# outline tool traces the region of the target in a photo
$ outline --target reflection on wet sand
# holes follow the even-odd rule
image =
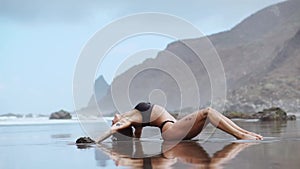
[[[110,159],[114,160],[116,166],[124,166],[132,168],[218,168],[222,168],[222,165],[233,159],[242,151],[247,147],[257,143],[232,143],[225,146],[220,150],[214,153],[212,157],[206,152],[199,142],[189,141],[181,142],[177,144],[170,142],[157,143],[155,147],[160,146],[160,153],[151,151],[150,149],[146,150],[145,142],[137,141],[132,141],[130,142],[114,142],[110,145],[106,144],[97,145],[95,156],[99,166],[105,166],[107,160]]]

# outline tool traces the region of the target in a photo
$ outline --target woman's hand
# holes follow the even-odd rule
[[[130,122],[129,118],[125,117],[126,118],[123,118],[117,122],[112,125],[110,129],[113,133],[115,133],[119,130],[129,127],[131,124],[131,120]]]
[[[131,124],[131,120],[130,122],[129,118],[125,117],[126,118],[121,118],[118,122],[114,123],[109,130],[105,132],[102,136],[97,139],[96,138],[96,143],[99,143],[106,139],[115,133],[119,130],[129,127]]]

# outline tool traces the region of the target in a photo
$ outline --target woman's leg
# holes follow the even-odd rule
[[[262,140],[263,138],[262,136],[252,132],[248,131],[244,129],[243,129],[237,125],[232,121],[220,113],[215,110],[211,108],[207,108],[208,113],[208,117],[210,120],[214,118],[217,119],[214,124],[212,121],[212,124],[224,131],[227,132],[226,127],[227,124],[236,130],[237,130],[241,133],[237,134],[241,136],[237,137],[235,138],[242,139],[251,139],[253,137],[258,140]],[[222,125],[218,124],[217,124],[218,117],[220,120],[220,122],[224,122],[224,123],[220,124]],[[229,134],[234,135],[234,133],[228,132]],[[225,125],[223,126],[222,124],[223,124]],[[224,127],[225,126],[225,129]]]
[[[261,135],[248,131],[244,129],[243,129],[237,125],[232,121],[225,116],[222,115],[225,121],[232,126],[238,130],[247,134],[249,134],[253,136],[258,137],[261,141],[263,138]]]
[[[224,116],[222,114],[211,108],[207,108],[193,113],[181,119],[180,120],[173,124],[169,124],[167,128],[166,126],[162,135],[164,139],[170,140],[183,139],[190,139],[194,137],[200,133],[202,129],[206,124],[206,120],[208,119],[208,121],[218,128],[232,135],[238,139],[253,139],[251,140],[259,139],[263,139],[246,133],[247,131],[239,127],[230,120]]]

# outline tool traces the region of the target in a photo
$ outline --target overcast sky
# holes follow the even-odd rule
[[[193,24],[206,35],[208,35],[230,29],[248,16],[265,7],[281,1],[282,0],[212,0],[208,1],[190,0],[153,0],[149,1],[133,0],[89,0],[0,0],[0,114],[9,113],[39,113],[48,114],[60,109],[73,110],[72,81],[76,62],[82,48],[92,35],[100,29],[114,20],[127,15],[143,12],[161,12],[171,14],[182,18]],[[149,48],[164,49],[172,39],[161,37],[152,37],[148,36],[141,38],[139,37],[130,39],[110,54],[108,54],[106,62],[102,67],[100,66],[98,74],[103,74],[106,80],[110,83],[117,68],[126,55],[131,54],[145,48]]]

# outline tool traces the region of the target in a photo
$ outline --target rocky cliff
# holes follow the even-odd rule
[[[300,108],[300,28],[300,1],[286,1],[281,3],[268,7],[250,16],[230,30],[209,36],[208,37],[218,53],[223,64],[227,82],[227,96],[226,109],[232,111],[254,112],[272,106],[282,107],[289,112],[297,112]],[[146,67],[160,67],[164,65],[172,66],[169,61],[170,56],[170,52],[174,54],[182,60],[191,70],[195,76],[199,88],[199,92],[201,99],[199,105],[203,106],[208,105],[211,98],[210,81],[207,69],[191,49],[185,45],[187,43],[203,57],[210,57],[210,53],[206,52],[206,48],[203,44],[205,38],[196,38],[177,41],[169,44],[165,50],[160,52],[155,59],[148,59],[141,64],[133,67],[113,80],[112,86],[120,93],[128,90],[132,104],[142,100],[148,100],[149,93],[154,89],[159,89],[163,91],[168,102],[166,106],[170,110],[177,110],[180,106],[180,90],[174,78],[168,74],[158,70],[153,69],[145,71],[141,71],[139,76],[132,78],[134,73]],[[110,90],[102,97],[97,99],[103,112],[111,112],[115,110]],[[131,83],[129,88],[125,88],[122,82],[131,77]],[[189,89],[189,82],[187,82],[184,87]],[[189,105],[181,105],[185,108]],[[181,68],[177,68],[179,72]]]

